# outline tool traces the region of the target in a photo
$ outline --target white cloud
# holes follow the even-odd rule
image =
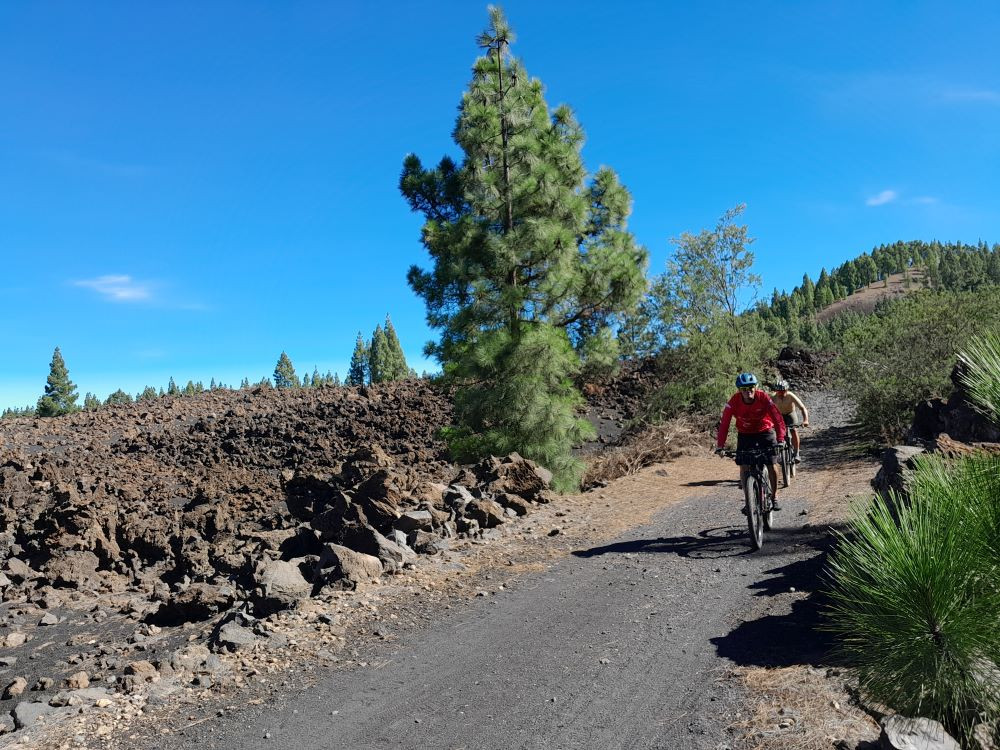
[[[882,191],[876,195],[869,197],[866,201],[866,205],[871,206],[880,206],[895,202],[899,198],[899,194],[896,191],[887,189]]]
[[[912,199],[908,202],[919,205],[928,205],[935,204],[939,202],[937,198],[930,196],[919,196]]]
[[[135,302],[148,301],[152,295],[148,285],[135,281],[130,275],[104,275],[94,279],[73,281],[73,285],[92,289],[107,300],[117,302]]]

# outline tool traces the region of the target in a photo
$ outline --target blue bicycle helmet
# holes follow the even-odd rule
[[[756,386],[758,383],[757,378],[751,373],[740,373],[736,379],[736,387],[739,388],[750,386]]]

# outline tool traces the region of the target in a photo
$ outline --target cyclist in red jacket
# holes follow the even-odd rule
[[[767,393],[757,388],[758,382],[753,373],[742,373],[736,378],[737,393],[732,396],[723,409],[718,431],[716,453],[722,452],[727,438],[731,419],[736,418],[737,439],[736,463],[740,465],[740,487],[744,486],[750,460],[748,453],[764,453],[767,457],[768,471],[775,498],[773,508],[780,511],[777,502],[777,476],[774,464],[778,447],[785,437],[786,425],[777,407]]]

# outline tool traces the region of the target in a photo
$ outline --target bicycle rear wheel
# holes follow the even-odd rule
[[[761,550],[763,543],[763,519],[761,511],[763,506],[761,501],[763,489],[756,474],[752,470],[747,476],[744,489],[745,493],[747,522],[752,545],[755,550]]]

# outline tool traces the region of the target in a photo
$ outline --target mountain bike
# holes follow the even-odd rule
[[[762,549],[764,538],[764,531],[772,529],[773,517],[774,491],[771,484],[767,469],[771,456],[769,451],[745,451],[746,455],[750,456],[751,462],[748,466],[746,481],[744,486],[745,510],[752,545],[755,551]],[[721,454],[735,459],[735,452],[726,450]]]
[[[778,452],[778,462],[780,463],[782,479],[782,486],[786,488],[789,487],[791,479],[796,475],[796,465],[793,457],[794,455],[791,442],[791,427],[786,430],[784,441],[779,445]]]
[[[791,433],[792,429],[800,430],[805,429],[804,425],[800,424],[793,427],[786,427],[784,442],[779,445],[778,454],[778,460],[781,466],[782,482],[782,486],[787,488],[797,472],[797,465],[794,459],[794,452],[791,440]]]

